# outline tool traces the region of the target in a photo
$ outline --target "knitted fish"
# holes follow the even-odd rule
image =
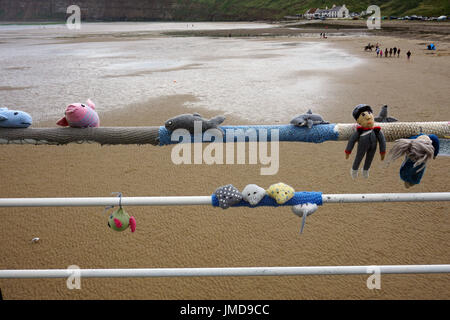
[[[95,105],[89,98],[86,104],[76,103],[71,104],[67,107],[65,112],[65,116],[57,122],[57,125],[64,126],[68,126],[76,128],[99,127],[100,123],[98,115],[95,109]]]
[[[242,199],[242,195],[237,188],[236,189],[233,185],[229,184],[230,185],[223,186],[218,188],[214,193],[218,199],[219,203],[219,205],[222,209],[226,209],[235,204],[239,203]]]
[[[25,128],[29,127],[32,123],[32,117],[27,113],[22,111],[14,110],[8,110],[8,108],[0,108],[0,127],[7,128]]]
[[[130,227],[131,231],[131,232],[135,232],[136,226],[136,221],[134,217],[132,215],[131,217],[122,209],[124,208],[119,208],[119,209],[112,213],[109,218],[108,222],[108,226],[112,229],[116,231],[123,231]]]
[[[294,197],[295,193],[295,190],[290,186],[283,183],[272,184],[267,190],[267,194],[272,198],[275,199],[278,204],[283,204],[290,200],[290,199]]]
[[[205,132],[206,130],[215,128],[220,129],[218,126],[220,124],[226,119],[222,116],[218,116],[208,120],[203,118],[199,113],[195,113],[193,114],[183,114],[170,119],[165,122],[165,126],[167,130],[172,131],[179,129],[186,129],[192,134],[194,134],[194,125],[196,121],[201,122],[202,128],[202,132]]]
[[[324,124],[329,124],[329,122],[324,121],[324,120],[321,115],[312,113],[311,109],[310,108],[306,114],[304,114],[300,115],[291,120],[291,124],[301,127],[302,126],[306,126],[311,129],[313,125]]]
[[[264,198],[266,194],[266,190],[260,187],[255,184],[250,184],[245,187],[243,191],[242,190],[243,199],[248,202],[253,206],[255,206]]]

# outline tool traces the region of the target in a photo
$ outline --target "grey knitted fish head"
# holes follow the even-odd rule
[[[190,133],[194,133],[195,124],[197,121],[200,125],[202,133],[203,132],[209,129],[218,128],[218,125],[222,123],[226,118],[222,116],[218,116],[208,120],[203,118],[200,114],[196,113],[192,114],[183,114],[170,119],[165,122],[165,128],[169,131],[173,131],[177,129],[187,129]]]
[[[302,126],[306,124],[306,120],[304,116],[303,115],[299,115],[301,116],[298,116],[293,119],[292,119],[290,123],[293,125],[298,126]]]
[[[219,205],[221,208],[226,209],[235,204],[239,203],[242,199],[242,195],[237,188],[236,189],[233,185],[229,184],[230,185],[223,186],[218,188],[214,193],[218,199]]]
[[[177,130],[175,129],[190,127],[193,122],[197,118],[200,122],[202,120],[201,116],[198,114],[182,114],[170,119],[165,122],[165,126],[167,130],[172,131]]]
[[[242,193],[243,199],[248,202],[253,206],[255,206],[263,199],[266,194],[266,190],[260,187],[255,184],[248,184],[244,189]]]
[[[308,112],[304,114],[298,116],[291,120],[290,124],[297,126],[306,126],[310,129],[313,125],[322,124],[328,124],[328,122],[324,121],[324,120],[321,115],[312,113],[312,111],[308,109]]]

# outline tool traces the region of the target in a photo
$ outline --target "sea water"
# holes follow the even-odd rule
[[[190,108],[207,108],[222,114],[232,114],[248,120],[276,122],[290,120],[293,114],[301,113],[311,108],[318,111],[323,110],[323,101],[327,101],[327,89],[331,82],[330,75],[356,66],[362,62],[359,58],[326,42],[316,42],[284,37],[267,39],[263,37],[235,38],[193,37],[172,37],[160,33],[165,31],[197,29],[268,28],[274,25],[251,23],[101,23],[97,24],[83,24],[81,31],[69,31],[64,25],[30,26],[0,26],[0,107],[16,108],[29,112],[36,121],[62,116],[67,104],[74,102],[83,102],[89,97],[96,103],[98,110],[103,111],[126,107],[131,104],[144,103],[152,98],[176,95],[191,95],[196,97],[196,101],[185,105]]]

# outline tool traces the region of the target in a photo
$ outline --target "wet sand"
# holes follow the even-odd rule
[[[450,238],[449,204],[424,203],[325,205],[308,218],[303,236],[298,234],[301,220],[287,208],[236,208],[225,210],[205,206],[191,207],[125,207],[137,220],[137,232],[114,232],[106,226],[108,214],[101,208],[1,208],[0,243],[0,269],[65,268],[73,264],[86,268],[216,267],[419,264],[447,264],[450,260],[448,245]],[[446,192],[450,189],[449,175],[450,157],[440,157],[430,162],[421,184],[406,190],[398,176],[400,160],[383,169],[378,154],[373,162],[369,180],[351,180],[349,173],[353,158],[346,160],[344,154],[345,142],[327,142],[322,144],[280,143],[280,169],[276,176],[260,176],[261,165],[174,165],[171,161],[171,147],[77,145],[59,146],[3,145],[0,157],[0,197],[61,197],[110,196],[111,192],[120,191],[126,196],[209,195],[219,186],[231,183],[241,190],[250,182],[265,187],[281,181],[293,186],[298,191],[321,191],[325,193]],[[82,290],[67,290],[65,279],[19,280],[0,280],[4,299],[450,299],[450,275],[382,275],[381,290],[369,290],[366,286],[367,276],[318,276],[128,279],[82,279]],[[352,122],[351,111],[356,104],[369,103],[378,112],[383,104],[388,104],[390,114],[403,121],[444,121],[450,119],[448,84],[450,61],[448,43],[439,43],[438,50],[431,56],[426,50],[422,40],[381,37],[377,38],[343,38],[323,40],[355,53],[367,61],[363,66],[331,75],[332,85],[326,96],[317,99],[331,108],[324,116],[330,122]],[[105,113],[99,110],[103,126],[145,126],[160,125],[172,115],[194,111],[186,106],[198,98],[191,95],[172,95],[129,106],[126,110]],[[392,58],[377,59],[375,54],[362,51],[363,46],[378,41],[385,47],[401,46],[403,54],[409,49],[413,50],[412,60]],[[226,124],[252,123],[233,114],[227,117]],[[207,118],[218,112],[195,109]],[[53,126],[56,118],[35,126]],[[271,119],[265,123],[286,122],[291,119]],[[40,244],[31,244],[32,237],[40,237]],[[304,40],[300,38],[289,38],[293,42]]]

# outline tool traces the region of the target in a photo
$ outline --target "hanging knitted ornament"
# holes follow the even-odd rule
[[[432,134],[428,135],[421,134],[421,135],[412,137],[409,139],[397,139],[388,156],[387,164],[404,155],[405,157],[400,169],[400,177],[404,182],[405,187],[408,188],[420,183],[425,171],[427,162],[428,160],[436,157],[439,152],[439,140],[437,136]]]
[[[130,227],[131,231],[131,232],[135,232],[136,226],[136,221],[134,217],[132,216],[130,217],[126,211],[121,207],[120,208],[113,212],[109,217],[108,222],[108,226],[112,229],[116,231],[123,231]]]
[[[112,194],[116,194],[120,197],[119,204],[119,208],[110,215],[108,221],[108,225],[112,230],[119,231],[124,231],[130,226],[131,232],[135,232],[136,228],[136,219],[128,214],[123,208],[121,203],[122,199],[122,192],[116,192]],[[105,211],[112,208],[115,206],[105,207]]]
[[[293,213],[298,216],[302,218],[302,222],[300,231],[300,235],[302,233],[305,225],[306,219],[306,217],[314,213],[318,208],[317,204],[309,203],[304,203],[306,204],[301,204],[293,206],[292,209]]]

